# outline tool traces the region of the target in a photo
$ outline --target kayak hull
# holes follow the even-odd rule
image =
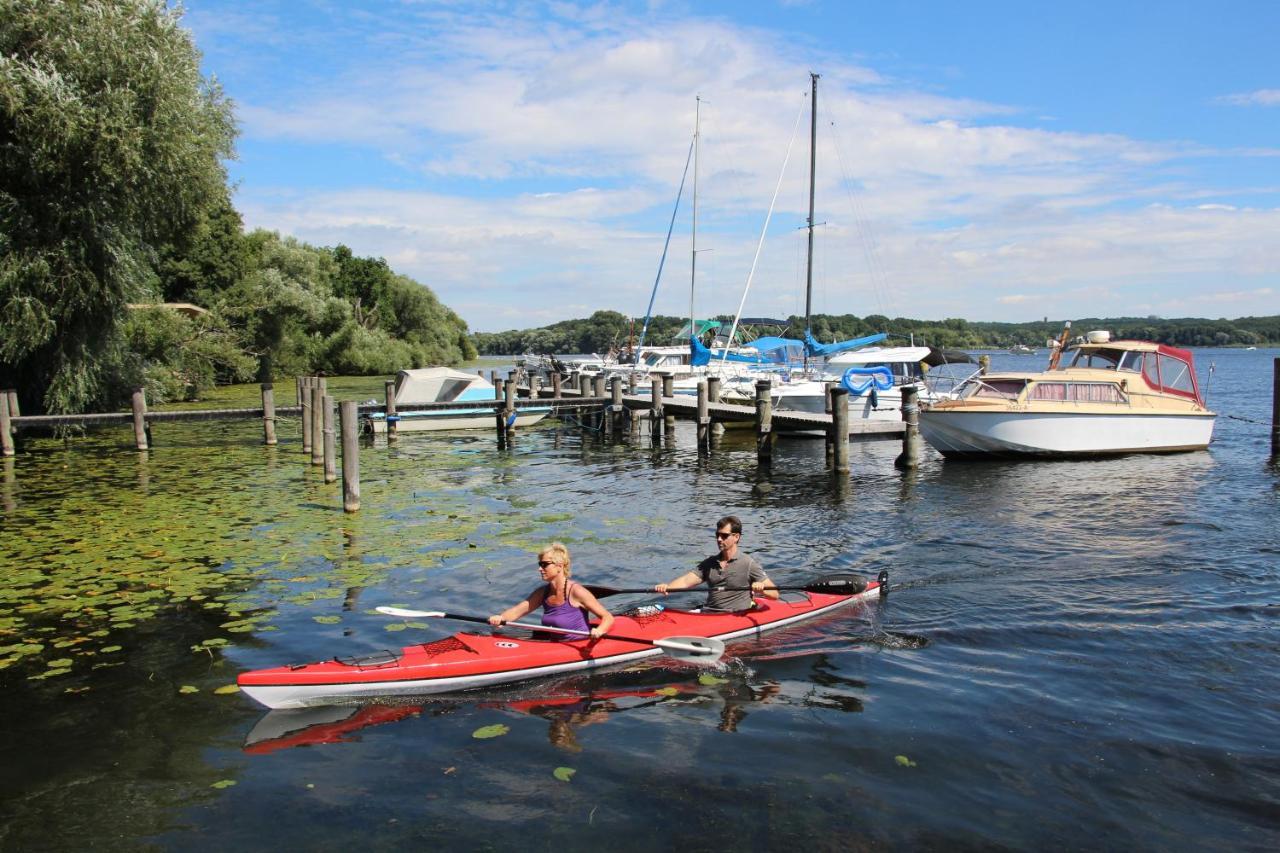
[[[725,642],[751,640],[767,632],[819,617],[855,603],[881,596],[880,584],[872,580],[865,591],[852,595],[809,593],[794,601],[758,599],[756,609],[737,613],[709,613],[657,608],[650,614],[617,616],[610,634],[626,636],[629,640],[614,639],[557,641],[461,632],[445,639],[357,659],[346,658],[243,672],[237,679],[241,691],[269,709],[301,708],[362,701],[370,698],[445,693],[625,664],[664,653],[645,641],[684,635],[715,638]]]

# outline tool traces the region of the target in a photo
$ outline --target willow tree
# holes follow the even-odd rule
[[[129,302],[153,299],[156,283],[152,268],[156,246],[179,239],[206,210],[226,200],[225,158],[231,157],[235,128],[231,108],[216,82],[200,74],[199,54],[177,13],[160,0],[0,0],[0,380],[19,387],[24,399],[53,412],[77,411],[102,400],[120,348],[122,318]]]

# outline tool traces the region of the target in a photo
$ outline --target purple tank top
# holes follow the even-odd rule
[[[544,596],[542,624],[546,626],[585,632],[590,630],[586,610],[572,604],[570,597],[571,584],[566,584],[564,604],[556,605],[548,604]],[[567,635],[555,635],[558,640],[571,640],[575,638]]]

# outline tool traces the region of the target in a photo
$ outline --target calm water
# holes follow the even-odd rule
[[[1208,453],[1065,463],[946,464],[930,450],[917,473],[894,471],[895,443],[856,444],[847,481],[825,471],[822,442],[783,440],[770,472],[757,469],[752,439],[728,433],[710,457],[699,457],[688,423],[665,445],[615,443],[553,424],[522,432],[511,452],[497,453],[491,435],[404,436],[395,449],[369,445],[361,451],[363,510],[344,517],[339,490],[302,462],[296,424],[281,424],[282,445],[264,449],[255,424],[157,425],[151,452],[132,452],[126,428],[68,442],[30,441],[0,471],[0,707],[8,734],[0,747],[0,849],[508,849],[933,848],[1275,849],[1280,843],[1280,636],[1280,474],[1267,464],[1273,351],[1198,352],[1200,377],[1216,362],[1209,400],[1221,415]],[[632,587],[667,580],[713,549],[712,523],[727,511],[745,519],[744,545],[780,580],[799,582],[825,571],[890,572],[899,589],[882,602],[734,648],[722,667],[709,672],[663,663],[470,695],[295,714],[266,713],[241,694],[221,692],[244,669],[377,650],[442,637],[460,625],[405,630],[370,612],[380,603],[488,614],[526,594],[538,580],[531,552],[553,538],[570,544],[577,578]],[[380,395],[380,381],[344,385],[353,399]],[[1044,357],[994,356],[995,366],[1041,365]],[[489,726],[507,727],[498,737],[473,737]],[[619,610],[644,598],[606,600]]]

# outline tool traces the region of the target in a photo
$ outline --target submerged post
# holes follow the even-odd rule
[[[848,473],[850,469],[849,456],[849,407],[847,403],[848,390],[838,385],[828,391],[831,408],[831,425],[829,429],[828,442],[832,451],[832,462],[835,473],[840,474]]]
[[[697,387],[697,419],[696,432],[698,449],[703,450],[709,448],[710,421],[709,412],[709,389],[707,380],[699,380]]]
[[[7,396],[0,400],[0,455],[11,457],[15,455],[15,447],[11,425],[8,400]]]
[[[903,444],[903,451],[895,460],[895,466],[901,469],[915,469],[918,465],[920,439],[919,422],[918,388],[905,385],[902,389],[902,418],[904,423]]]
[[[263,410],[264,443],[269,446],[277,445],[277,439],[275,425],[276,419],[274,405],[274,395],[272,383],[261,383]]]
[[[340,409],[343,488],[343,503],[345,512],[354,512],[360,509],[360,501],[358,423],[358,404],[354,401],[341,401]]]
[[[337,478],[336,469],[336,455],[334,426],[334,398],[326,394],[322,398],[323,465],[324,479],[325,484],[334,482]]]
[[[397,433],[398,419],[395,396],[395,380],[386,380],[384,384],[385,404],[385,421],[388,441],[395,440]]]
[[[131,402],[132,402],[133,423],[136,447],[139,450],[148,450],[148,439],[146,431],[145,415],[146,407],[143,387],[133,389]]]
[[[772,415],[771,400],[771,391],[772,383],[768,380],[756,380],[756,419],[757,453],[759,462],[767,462],[771,460],[772,454],[772,440],[771,419]]]

